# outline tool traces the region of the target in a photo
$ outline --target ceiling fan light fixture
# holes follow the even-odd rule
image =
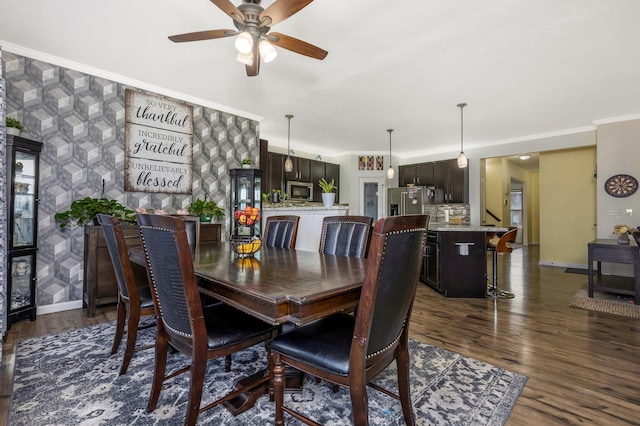
[[[459,155],[457,159],[458,167],[461,168],[466,168],[468,165],[468,159],[463,150],[463,108],[468,104],[464,103],[461,103],[456,106],[460,108],[461,119],[460,124],[461,122],[461,149]]]
[[[277,52],[273,45],[266,40],[262,39],[259,43],[259,49],[260,55],[262,59],[265,63],[269,63],[275,59],[277,55]]]
[[[254,43],[253,36],[247,31],[242,31],[237,35],[234,43],[236,48],[240,53],[244,54],[248,54],[252,51]]]
[[[253,66],[253,55],[250,53],[245,54],[243,53],[238,53],[237,56],[237,61],[249,66]]]

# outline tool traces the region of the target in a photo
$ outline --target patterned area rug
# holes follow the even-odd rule
[[[632,296],[620,295],[594,290],[594,297],[589,299],[587,288],[582,288],[576,293],[570,306],[576,308],[606,313],[634,318],[640,318],[640,306],[634,304],[634,299]]]
[[[153,370],[153,349],[135,353],[126,375],[118,376],[123,346],[115,356],[109,355],[115,323],[106,323],[55,335],[29,339],[18,343],[9,425],[174,425],[183,423],[186,406],[188,375],[182,375],[167,383],[161,393],[158,408],[152,413],[145,412]],[[528,378],[412,339],[410,346],[412,371],[411,376],[412,402],[418,425],[504,425]],[[287,393],[285,403],[310,415],[321,424],[342,425],[351,424],[351,407],[348,391],[343,389],[333,394],[331,384],[306,377],[302,392]],[[223,359],[210,361],[205,382],[203,402],[208,402],[229,391],[235,381],[266,367],[265,347],[257,346],[233,355],[232,372],[224,373]],[[235,417],[224,407],[218,406],[199,415],[198,424],[225,425],[250,425],[273,424],[274,405],[266,395],[259,398],[254,407]],[[371,425],[404,425],[400,402],[369,388],[369,416]],[[380,384],[396,391],[394,363],[375,380]],[[187,358],[179,354],[169,354],[168,371],[186,364]],[[140,331],[139,344],[152,343],[154,327]],[[301,424],[284,414],[288,426]]]

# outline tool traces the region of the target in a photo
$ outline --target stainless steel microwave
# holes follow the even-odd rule
[[[287,192],[288,199],[293,200],[298,200],[313,201],[313,184],[307,182],[287,181]]]

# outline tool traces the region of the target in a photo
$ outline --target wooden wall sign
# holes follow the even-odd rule
[[[125,191],[161,193],[192,194],[193,106],[159,97],[126,89],[125,100]]]

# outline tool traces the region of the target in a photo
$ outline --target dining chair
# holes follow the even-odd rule
[[[505,299],[510,299],[515,297],[514,293],[508,291],[502,290],[498,287],[498,253],[509,253],[513,250],[512,246],[515,242],[518,229],[517,227],[512,227],[511,229],[500,236],[496,235],[492,238],[488,238],[487,249],[492,255],[492,267],[491,286],[488,286],[487,291],[487,296],[489,297]]]
[[[98,214],[97,219],[102,229],[115,274],[118,292],[116,331],[111,351],[112,355],[116,353],[121,343],[126,322],[127,328],[126,344],[119,375],[125,374],[135,351],[153,347],[147,346],[136,348],[137,333],[141,317],[155,314],[154,304],[146,277],[142,280],[136,277],[128,255],[128,248],[125,242],[125,237],[119,219],[105,214]]]
[[[263,244],[269,247],[291,249],[295,249],[299,221],[300,217],[296,215],[280,215],[278,216],[271,216],[266,218],[263,239]]]
[[[273,389],[275,400],[275,425],[284,425],[284,412],[307,424],[317,424],[308,417],[284,405],[285,375],[285,366],[289,366],[322,379],[348,388],[351,396],[353,423],[357,425],[368,425],[368,410],[367,385],[400,400],[405,421],[409,426],[414,424],[410,393],[408,340],[408,327],[424,249],[429,215],[404,215],[378,219],[373,230],[357,316],[341,313],[337,313],[279,335],[271,342],[272,360]],[[398,395],[371,382],[372,379],[395,360],[397,365]]]
[[[154,374],[147,411],[155,411],[163,384],[167,380],[186,371],[190,372],[189,400],[185,420],[185,425],[195,425],[199,413],[239,396],[245,389],[237,389],[205,406],[201,406],[202,390],[208,360],[236,352],[262,342],[268,342],[278,333],[278,326],[273,326],[222,303],[203,306],[200,297],[188,241],[183,220],[168,216],[138,214],[137,219],[140,229],[152,294],[157,313],[157,329]],[[191,358],[190,366],[166,375],[167,352],[170,346]],[[265,377],[255,383],[266,383],[270,377]]]
[[[328,216],[323,219],[321,231],[321,237],[319,247],[319,252],[327,254],[362,258],[366,256],[369,241],[372,229],[373,218],[368,216]]]

